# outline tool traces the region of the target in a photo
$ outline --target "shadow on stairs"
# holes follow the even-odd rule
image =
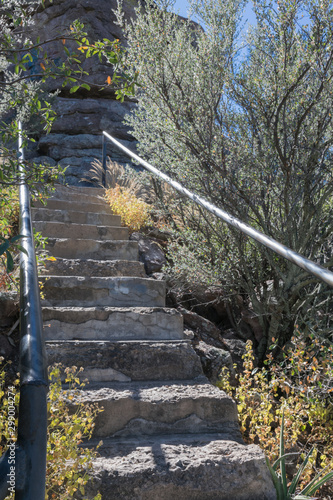
[[[246,446],[242,441],[238,426],[236,404],[224,392],[211,385],[203,375],[200,361],[183,332],[183,320],[179,312],[165,307],[165,282],[147,278],[138,257],[137,243],[128,240],[128,229],[121,227],[120,217],[113,215],[103,198],[103,190],[95,188],[70,188],[59,186],[45,207],[33,208],[34,227],[48,237],[47,251],[57,260],[48,261],[40,279],[44,285],[43,314],[49,363],[61,362],[66,366],[82,366],[90,384],[75,396],[77,401],[96,402],[105,409],[97,417],[94,437],[86,446],[95,445],[101,438],[104,443],[94,464],[92,478],[86,488],[85,499],[91,499],[99,490],[105,500],[274,500],[276,494],[262,451],[255,445]]]

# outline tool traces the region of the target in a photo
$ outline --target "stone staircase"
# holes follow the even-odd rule
[[[120,218],[112,214],[102,197],[104,191],[94,188],[67,188],[60,185],[46,207],[33,208],[34,227],[48,237],[47,251],[57,259],[48,262],[40,278],[43,283],[43,314],[49,363],[60,362],[67,366],[82,366],[90,384],[76,396],[82,401],[99,403],[105,410],[97,416],[94,437],[88,446],[96,444],[102,438],[104,445],[99,449],[100,457],[94,461],[93,479],[87,488],[85,498],[90,500],[99,490],[104,500],[271,500],[277,498],[263,454],[257,446],[244,446],[238,429],[236,405],[227,395],[209,383],[202,373],[200,361],[183,332],[183,318],[176,310],[165,308],[165,282],[147,278],[138,257],[137,243],[128,240],[128,229],[121,227]]]

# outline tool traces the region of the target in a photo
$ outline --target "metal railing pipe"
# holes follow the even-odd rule
[[[196,203],[209,211],[230,225],[241,231],[260,243],[269,248],[279,255],[313,275],[333,287],[333,273],[327,269],[317,264],[280,243],[229,214],[223,210],[218,208],[209,202],[185,188],[179,183],[160,171],[126,147],[106,132],[103,130],[103,136],[107,137],[109,140],[128,155],[137,161],[148,170],[158,176],[176,189],[176,190],[185,195]]]
[[[9,456],[7,452],[1,464],[1,475],[0,496],[3,500],[6,490],[6,484],[3,476],[10,462],[14,468],[15,488],[15,500],[45,500],[47,430],[47,391],[48,387],[47,364],[44,339],[35,252],[30,207],[30,195],[28,187],[25,182],[24,168],[21,163],[19,169],[20,219],[20,233],[23,237],[20,243],[27,253],[21,252],[20,261],[20,395],[17,444],[15,451],[14,461],[9,462]],[[21,124],[19,124],[19,145],[20,161],[24,162],[24,154],[22,146],[22,131]]]
[[[47,429],[47,391],[48,387],[47,360],[45,350],[37,268],[30,205],[30,192],[25,181],[24,170],[21,164],[20,169],[20,232],[24,237],[22,241],[22,246],[28,254],[21,252],[20,265],[20,399],[18,429],[18,445],[24,451],[25,459],[25,482],[17,489],[15,497],[18,500],[45,500]],[[24,160],[24,152],[22,146],[22,129],[20,124],[19,149],[22,161]]]

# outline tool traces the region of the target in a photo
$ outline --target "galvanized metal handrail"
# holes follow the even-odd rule
[[[21,252],[20,261],[20,398],[18,424],[18,436],[14,453],[7,450],[0,463],[0,500],[4,499],[8,493],[10,484],[9,477],[15,477],[15,500],[45,500],[45,492],[47,429],[47,393],[48,387],[47,364],[43,334],[43,329],[37,270],[30,206],[30,194],[25,179],[24,169],[21,163],[19,170],[20,212],[20,234],[24,236],[20,243],[27,253]],[[22,127],[19,123],[19,146],[20,160],[24,162],[24,153],[22,145]]]
[[[160,171],[126,147],[105,131],[103,131],[103,177],[105,180],[106,154],[105,137],[111,141],[115,145],[129,156],[137,161],[148,170],[162,179],[172,186],[177,190],[230,225],[241,231],[273,251],[331,286],[333,286],[333,272],[317,264],[270,237],[246,224],[224,211],[218,208],[206,200],[188,190],[179,183]]]

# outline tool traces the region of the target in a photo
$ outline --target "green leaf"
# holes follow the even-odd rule
[[[81,87],[79,85],[71,87],[70,92],[70,93],[74,93]]]
[[[7,250],[6,252],[7,260],[7,272],[9,273],[13,271],[14,267],[14,263],[13,258],[11,253]]]
[[[9,240],[5,240],[5,242],[0,245],[0,255],[3,255],[7,250],[10,246]],[[3,239],[5,238],[0,238]]]
[[[10,241],[11,243],[15,243],[13,242],[20,240],[18,239],[26,238],[26,236],[22,235],[18,235],[13,237],[12,237]]]
[[[300,466],[289,488],[288,492],[291,494],[295,493],[296,487],[298,483],[300,477],[305,469],[310,458],[314,450],[314,446],[309,452],[303,462]]]
[[[326,466],[326,468],[316,475],[315,477],[301,492],[302,495],[312,495],[324,484],[333,477],[333,471],[330,472],[325,474],[321,479],[319,479],[327,468]]]
[[[82,87],[89,91],[91,87],[87,84],[85,83],[84,83],[80,86]]]
[[[20,251],[24,253],[28,256],[29,254],[27,250],[23,247],[20,245],[16,245],[16,248]]]
[[[283,490],[281,481],[279,477],[271,465],[267,457],[266,458],[266,462],[269,470],[271,474],[274,485],[276,490],[277,496],[277,500],[285,500],[284,493],[283,495]]]

